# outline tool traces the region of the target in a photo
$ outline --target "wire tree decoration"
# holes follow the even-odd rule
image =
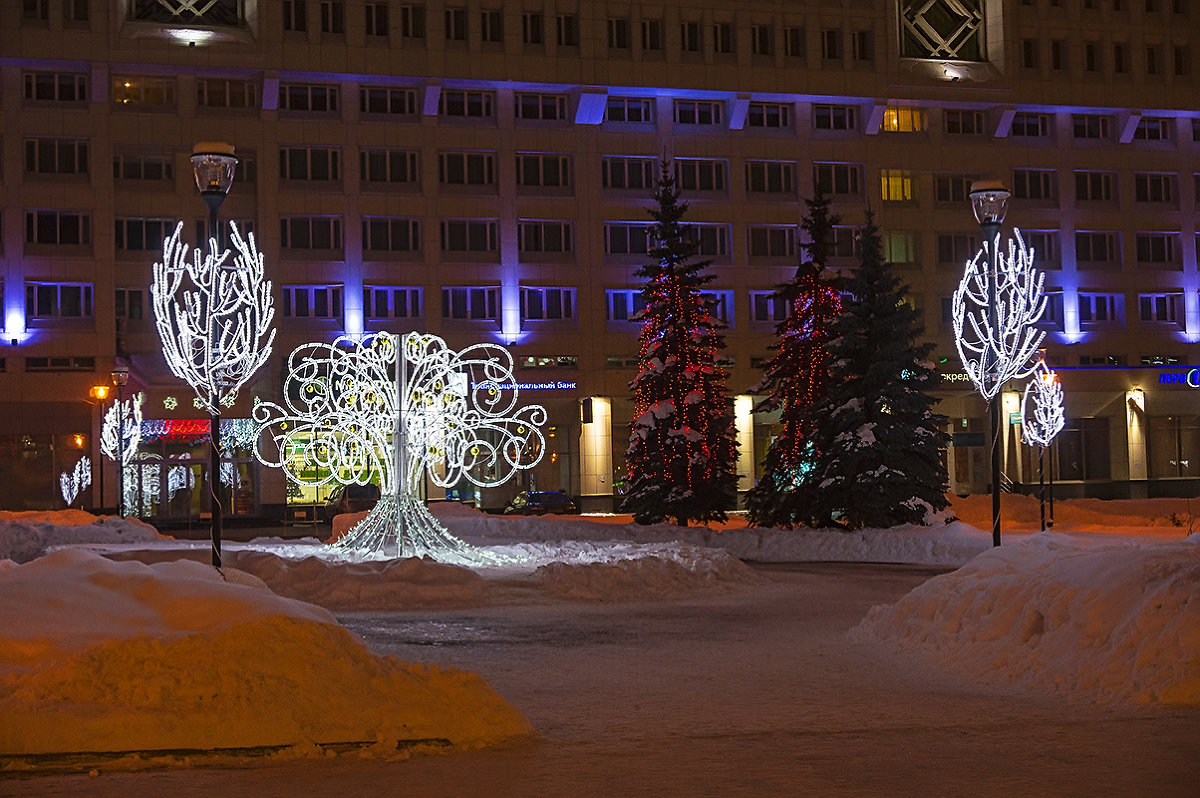
[[[1056,373],[1050,369],[1044,360],[1040,360],[1034,370],[1034,376],[1027,385],[1024,392],[1022,404],[1022,426],[1023,438],[1029,444],[1047,448],[1065,424],[1064,411],[1063,390]],[[1034,400],[1032,414],[1029,406],[1031,396]]]
[[[103,454],[117,463],[118,468],[123,469],[125,476],[129,476],[129,466],[136,454],[141,442],[142,406],[145,397],[141,392],[130,399],[116,402],[106,411],[101,430],[101,450]],[[131,480],[127,478],[124,481],[126,496],[119,497],[122,516],[131,503],[126,500],[131,488]]]
[[[69,508],[82,491],[88,488],[92,484],[91,463],[90,458],[85,455],[76,463],[74,470],[60,473],[60,490],[65,504]]]
[[[254,452],[261,463],[285,468],[289,479],[305,485],[365,484],[378,475],[382,497],[373,510],[334,545],[350,556],[370,558],[424,556],[468,564],[496,563],[501,560],[454,537],[428,512],[419,492],[426,477],[439,487],[451,487],[463,479],[484,487],[498,485],[540,461],[546,444],[541,430],[548,416],[540,405],[517,406],[518,393],[511,354],[498,344],[480,343],[455,352],[440,337],[412,332],[402,336],[381,332],[360,341],[344,337],[329,343],[308,343],[291,352],[286,373],[283,404],[259,403],[253,412],[261,432]]]
[[[990,267],[992,249],[999,247],[1000,236],[985,242],[973,259],[966,264],[966,272],[952,298],[952,314],[956,345],[968,376],[985,399],[991,400],[1008,380],[1023,378],[1033,372],[1037,362],[1035,357],[1046,332],[1035,327],[1047,304],[1043,291],[1043,277],[1034,266],[1034,249],[1026,247],[1019,230],[1015,230],[1015,238],[1009,238],[1007,252],[999,251],[994,275]]]

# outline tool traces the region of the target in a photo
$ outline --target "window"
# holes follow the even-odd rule
[[[26,210],[25,215],[26,232],[25,239],[26,244],[67,245],[90,245],[91,221],[89,213],[77,211],[41,210]]]
[[[577,15],[557,15],[556,19],[557,37],[557,42],[560,47],[579,47],[579,23]]]
[[[652,187],[655,183],[654,172],[655,161],[653,158],[608,156],[602,159],[602,179],[603,187],[621,189],[644,189]]]
[[[503,43],[503,11],[496,9],[487,9],[480,12],[480,29],[481,41],[493,43]]]
[[[1115,173],[1076,171],[1075,176],[1075,192],[1077,201],[1111,201],[1113,197],[1113,191],[1116,180]]]
[[[820,130],[855,130],[857,126],[857,107],[846,105],[813,105],[813,120],[814,128]]]
[[[972,177],[963,175],[943,175],[934,177],[935,201],[942,203],[962,203],[968,201],[971,188]]]
[[[944,132],[950,135],[980,135],[985,133],[985,114],[980,111],[947,110],[943,112]]]
[[[1060,40],[1052,40],[1050,43],[1051,65],[1051,69],[1061,71],[1067,69],[1066,58],[1066,45],[1064,41]]]
[[[422,289],[418,287],[402,287],[373,285],[365,284],[363,290],[363,306],[365,319],[395,319],[418,318],[423,317],[422,302]]]
[[[465,8],[447,8],[444,12],[444,36],[447,41],[456,42],[467,42],[467,12]]]
[[[838,29],[826,29],[821,31],[822,58],[826,60],[840,60],[842,57],[842,44],[841,31]]]
[[[255,224],[253,219],[247,218],[232,218],[219,220],[217,228],[218,245],[227,249],[232,247],[232,239],[230,224],[236,225],[239,235],[245,237],[249,234],[255,232]],[[210,238],[208,230],[208,219],[198,219],[193,221],[195,226],[195,241],[206,244]]]
[[[87,22],[89,19],[89,0],[64,0],[63,7],[64,20],[70,22]]]
[[[1139,294],[1139,313],[1140,321],[1150,323],[1163,323],[1178,324],[1182,322],[1184,318],[1183,307],[1184,309],[1183,297],[1181,293],[1168,293],[1166,294]]]
[[[26,282],[26,316],[30,319],[90,318],[93,314],[93,287],[91,283],[56,283]]]
[[[852,56],[855,61],[866,62],[873,60],[873,49],[872,32],[868,30],[860,30],[852,33],[851,37],[852,49]]]
[[[1121,322],[1121,295],[1117,294],[1097,293],[1088,293],[1082,292],[1078,294],[1079,320],[1084,323],[1107,322]]]
[[[405,88],[370,86],[363,86],[359,88],[360,112],[364,114],[378,114],[414,116],[418,114],[417,93],[415,89]]]
[[[1021,64],[1024,69],[1036,69],[1038,66],[1038,48],[1036,39],[1022,39],[1020,43],[1021,47]]]
[[[494,153],[454,152],[443,152],[438,155],[439,169],[439,181],[446,185],[495,185]]]
[[[767,128],[785,128],[790,127],[792,106],[790,104],[776,103],[751,102],[748,107],[746,121],[746,125],[750,127]]]
[[[806,55],[806,42],[805,29],[802,27],[786,27],[783,32],[784,46],[784,55],[790,58],[804,58]]]
[[[562,320],[574,318],[575,289],[558,287],[551,288],[529,287],[522,286],[520,290],[521,312],[521,320]]]
[[[90,356],[85,357],[77,356],[65,356],[63,357],[27,357],[25,363],[26,371],[95,371],[95,358]],[[4,365],[0,358],[0,368]]]
[[[749,253],[751,257],[793,257],[795,253],[795,228],[791,226],[751,225],[748,229]]]
[[[197,103],[199,107],[231,109],[258,109],[258,93],[257,84],[253,81],[201,78],[196,81]]]
[[[1175,201],[1175,191],[1174,186],[1175,176],[1170,174],[1136,173],[1135,178],[1135,198],[1137,202],[1171,203]]]
[[[751,25],[750,31],[751,37],[751,51],[753,55],[762,56],[768,56],[772,55],[774,51],[773,36],[773,28],[769,25]]]
[[[301,250],[340,250],[342,246],[342,221],[340,217],[328,216],[286,216],[280,218],[281,246],[286,249]]]
[[[836,195],[857,195],[861,193],[859,176],[861,168],[856,164],[834,163],[814,163],[814,181],[822,193]]]
[[[543,44],[544,36],[544,17],[542,13],[538,12],[526,12],[522,14],[522,40],[524,45],[539,45]]]
[[[906,107],[896,108],[890,107],[885,110],[881,124],[881,130],[885,132],[895,132],[906,133],[922,131],[926,128],[924,110]]]
[[[732,25],[729,23],[719,22],[714,24],[712,28],[713,34],[713,51],[717,54],[732,54],[734,50],[733,45],[733,36]]]
[[[1128,71],[1125,45],[1120,43],[1113,43],[1113,71],[1117,74],[1122,74]]]
[[[567,119],[567,96],[558,94],[517,93],[514,98],[514,110],[516,118],[527,120],[560,121]]]
[[[177,221],[173,219],[134,217],[118,217],[115,221],[115,246],[117,250],[132,251],[161,251],[164,239],[174,231]],[[243,229],[240,234],[246,235]]]
[[[681,32],[681,48],[684,53],[698,53],[702,50],[701,33],[701,22],[684,22],[680,24]]]
[[[1013,169],[1013,195],[1014,199],[1031,200],[1051,200],[1054,196],[1055,174],[1054,170]]]
[[[1081,231],[1075,233],[1076,255],[1076,260],[1080,262],[1093,263],[1112,263],[1118,261],[1117,234],[1110,232],[1099,232]]]
[[[543,221],[521,220],[518,224],[518,250],[523,253],[569,253],[574,251],[572,222],[566,221]]]
[[[283,29],[286,31],[303,32],[307,30],[306,17],[306,0],[284,0],[283,5]]]
[[[608,289],[606,295],[607,321],[636,321],[635,316],[645,310],[645,299],[641,289]]]
[[[321,32],[331,34],[345,34],[345,4],[340,0],[321,0],[320,6],[321,26]]]
[[[1099,44],[1095,42],[1084,42],[1084,71],[1093,73],[1099,71]]]
[[[447,319],[466,320],[497,320],[498,287],[443,287],[442,292],[442,316]]]
[[[1173,71],[1175,76],[1186,76],[1189,72],[1189,66],[1188,48],[1185,46],[1175,46],[1172,51],[1173,59]]]
[[[1077,115],[1072,115],[1072,125],[1073,137],[1077,139],[1106,139],[1110,137],[1110,118],[1106,116],[1094,115]]]
[[[859,229],[842,225],[833,227],[831,231],[830,256],[846,258],[853,257],[859,255]]]
[[[1145,67],[1147,75],[1160,75],[1162,71],[1160,61],[1160,51],[1158,47],[1153,45],[1147,45],[1145,48]]]
[[[916,263],[917,239],[917,233],[907,231],[891,231],[881,233],[883,257],[888,262],[899,265],[911,265]]]
[[[651,106],[652,100],[640,98],[627,98],[608,96],[606,110],[606,121],[613,122],[648,123],[653,121],[651,114]]]
[[[144,319],[145,292],[138,288],[115,288],[115,315],[120,320],[138,321]]]
[[[674,105],[675,117],[675,122],[679,124],[708,125],[720,125],[722,118],[722,103],[718,101],[708,101],[676,100]]]
[[[725,224],[715,223],[693,223],[688,226],[686,236],[689,242],[696,246],[696,254],[705,257],[724,258],[728,256],[729,227]]]
[[[24,77],[24,99],[32,101],[57,102],[85,102],[88,98],[86,74],[44,72],[25,72]]]
[[[1050,132],[1050,118],[1048,114],[1028,113],[1015,113],[1010,129],[1010,135],[1014,137],[1048,137]]]
[[[1200,469],[1200,416],[1150,416],[1148,420],[1147,447],[1149,478],[1154,479],[1163,479],[1195,477]],[[1154,358],[1157,362],[1144,364],[1157,366],[1172,365],[1167,362],[1178,358]]]
[[[280,178],[284,180],[329,181],[341,180],[340,165],[340,151],[336,148],[314,147],[280,147]]]
[[[88,174],[88,142],[83,140],[52,138],[25,139],[25,171],[32,174],[83,175]]]
[[[490,92],[459,90],[443,90],[439,96],[439,114],[448,117],[475,118],[489,118],[493,117],[494,99],[494,94]]]
[[[173,177],[173,165],[172,156],[166,155],[116,153],[113,158],[113,178],[120,180],[171,181]]]
[[[790,194],[794,193],[794,178],[795,164],[791,162],[746,161],[746,178],[747,190],[751,192],[778,193]]]
[[[701,291],[700,297],[708,304],[707,309],[713,318],[727,325],[732,324],[732,312],[734,292],[730,290]]]
[[[364,7],[365,13],[365,35],[369,37],[387,37],[389,33],[388,6],[386,2],[367,2]]]
[[[882,169],[881,174],[881,200],[886,201],[898,202],[909,201],[913,199],[912,173],[901,170]]]
[[[416,151],[399,149],[362,149],[360,153],[360,180],[370,183],[413,184],[418,183],[418,160]]]
[[[336,319],[342,317],[342,287],[338,285],[283,285],[281,290],[282,296],[282,317],[287,318],[313,318]]]
[[[281,84],[279,91],[279,109],[290,111],[307,111],[327,113],[333,113],[338,111],[339,90],[337,86],[323,85],[293,84]]]
[[[1168,118],[1148,117],[1141,117],[1134,133],[1134,140],[1149,141],[1166,141],[1170,139],[1170,132],[1174,121]]]
[[[1176,259],[1176,235],[1169,233],[1145,232],[1137,232],[1135,236],[1135,249],[1138,262],[1155,264],[1174,263]]]
[[[978,239],[975,234],[944,234],[937,234],[937,255],[938,263],[962,266],[976,255],[979,249]]]
[[[1028,247],[1034,250],[1035,262],[1040,265],[1051,264],[1057,264],[1059,259],[1058,233],[1054,231],[1044,231],[1022,230],[1023,239]]]
[[[567,187],[571,185],[571,161],[569,155],[532,153],[516,153],[516,173],[518,186],[531,187]]]
[[[726,186],[726,176],[727,164],[724,160],[676,158],[675,163],[676,178],[681,189],[692,191],[724,191]]]
[[[790,308],[786,298],[775,295],[775,291],[749,291],[750,303],[750,313],[751,321],[760,323],[779,322],[789,317]]]
[[[440,221],[440,241],[441,249],[446,252],[496,252],[498,248],[497,225],[496,220],[474,219],[445,219]]]
[[[152,106],[170,106],[175,104],[175,80],[167,78],[124,77],[113,77],[113,102],[119,105]]]
[[[416,219],[393,217],[367,217],[362,220],[362,244],[365,252],[418,252],[421,248],[421,239],[420,222]]]
[[[1047,300],[1042,316],[1034,326],[1041,329],[1062,331],[1064,326],[1063,297],[1061,289],[1051,288],[1045,288],[1043,294]]]
[[[22,12],[21,16],[22,20],[43,22],[48,21],[48,5],[47,0],[22,0]]]
[[[422,5],[401,5],[400,10],[400,19],[401,37],[408,39],[424,39],[426,35],[426,8]]]
[[[518,360],[519,367],[523,369],[556,368],[565,368],[574,369],[578,368],[578,356],[568,355],[546,356],[538,356],[521,356]]]
[[[661,51],[664,47],[664,36],[663,21],[660,19],[643,19],[641,23],[642,49],[646,51]]]
[[[605,254],[646,254],[648,250],[650,237],[649,226],[643,223],[623,222],[606,222],[604,228]]]
[[[607,21],[607,44],[610,49],[627,49],[630,47],[629,36],[629,20],[624,18],[609,18]]]

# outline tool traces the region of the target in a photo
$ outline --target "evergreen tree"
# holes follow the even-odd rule
[[[903,523],[922,523],[928,511],[943,509],[947,504],[945,475],[939,451],[948,441],[943,417],[932,412],[935,400],[928,392],[937,377],[929,356],[934,345],[916,343],[922,331],[917,310],[904,301],[907,290],[883,258],[879,231],[869,211],[861,231],[860,266],[844,283],[843,311],[834,324],[834,338],[829,342],[831,383],[829,393],[817,410],[822,419],[816,428],[814,444],[819,455],[813,477],[817,487],[813,516],[820,526],[835,523],[847,528],[887,527]]]
[[[771,296],[774,301],[784,303],[789,315],[776,326],[777,341],[769,347],[777,353],[765,364],[763,378],[751,391],[768,394],[755,406],[755,412],[780,411],[781,431],[772,441],[766,453],[763,476],[747,495],[748,518],[751,525],[789,528],[815,523],[811,510],[817,503],[812,473],[817,454],[812,441],[817,423],[815,407],[827,395],[829,383],[827,345],[832,333],[831,326],[841,310],[840,295],[830,283],[832,277],[825,269],[832,229],[839,219],[829,214],[829,201],[819,190],[814,199],[807,201],[808,213],[800,222],[809,240],[804,244],[808,257],[800,263],[792,280],[778,286]]]
[[[713,315],[713,301],[701,289],[715,277],[703,273],[711,261],[695,260],[698,247],[689,226],[681,222],[688,207],[681,199],[668,164],[664,160],[654,197],[659,207],[649,212],[655,221],[650,230],[652,262],[641,267],[636,274],[646,279],[637,375],[630,383],[634,402],[634,418],[627,458],[630,488],[621,507],[639,523],[648,524],[670,519],[683,526],[690,521],[725,520],[727,509],[736,504],[736,439],[731,403],[726,387],[727,371],[717,363],[717,351],[725,347],[719,328],[723,326]]]

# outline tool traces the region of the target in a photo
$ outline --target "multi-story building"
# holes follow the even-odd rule
[[[633,2],[581,0],[112,0],[25,0],[0,6],[0,260],[5,352],[0,353],[0,505],[54,506],[58,474],[86,452],[97,462],[101,405],[88,395],[119,359],[131,367],[130,392],[145,394],[141,471],[146,513],[167,517],[204,512],[200,478],[149,488],[157,459],[193,458],[192,477],[203,474],[205,418],[163,362],[148,304],[149,275],[163,236],[179,222],[192,245],[205,239],[207,213],[192,184],[189,155],[198,141],[231,142],[242,160],[221,216],[257,234],[280,309],[278,356],[228,415],[247,417],[252,398],[278,395],[286,352],[299,343],[383,329],[432,331],[456,347],[484,339],[512,346],[527,397],[550,411],[549,451],[530,478],[539,489],[565,489],[589,508],[611,507],[627,441],[639,298],[635,269],[645,258],[649,197],[661,160],[669,160],[687,198],[701,252],[713,261],[713,292],[725,322],[747,487],[769,439],[771,418],[752,415],[747,389],[757,381],[779,312],[768,294],[795,269],[800,247],[797,224],[818,183],[835,199],[837,267],[852,267],[857,224],[873,209],[889,256],[909,284],[942,368],[941,405],[955,438],[947,459],[954,490],[981,490],[986,482],[984,406],[963,378],[950,331],[950,295],[979,240],[967,195],[975,178],[1000,178],[1014,191],[1008,219],[1036,249],[1050,295],[1046,347],[1065,384],[1069,421],[1056,446],[1059,492],[1109,496],[1194,492],[1200,451],[1196,206],[1200,187],[1200,118],[1193,50],[1200,8],[1188,0],[914,0]],[[237,513],[273,512],[284,503],[284,480],[240,454]],[[1007,475],[1030,482],[1029,463],[1009,425]],[[115,506],[115,472],[109,462],[103,499],[98,480],[85,504]]]

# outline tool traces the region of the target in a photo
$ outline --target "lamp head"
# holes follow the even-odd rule
[[[123,387],[128,383],[129,375],[129,368],[126,366],[115,366],[111,372],[111,378],[114,386]]]
[[[974,214],[979,224],[1001,224],[1006,216],[1008,199],[1012,195],[999,181],[993,180],[973,181],[970,197]]]
[[[233,182],[235,169],[238,159],[234,156],[235,149],[232,145],[221,142],[200,142],[194,146],[191,158],[197,188],[203,196],[218,195],[222,200],[228,192]]]
[[[90,390],[90,394],[92,397],[101,401],[107,399],[110,389],[108,385],[94,385]]]

